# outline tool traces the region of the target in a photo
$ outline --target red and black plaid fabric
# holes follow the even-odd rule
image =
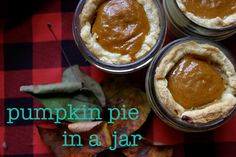
[[[5,109],[9,107],[24,108],[29,108],[38,107],[38,102],[28,95],[19,92],[20,85],[35,84],[53,83],[61,81],[61,77],[63,69],[68,66],[65,61],[61,52],[61,46],[65,49],[71,64],[79,64],[83,70],[89,74],[99,82],[107,75],[93,67],[81,56],[73,40],[71,27],[72,23],[73,13],[79,0],[60,0],[20,1],[6,0],[1,2],[0,7],[1,12],[0,15],[0,156],[13,157],[52,157],[53,155],[49,149],[42,142],[36,129],[34,121],[24,121],[20,119],[13,125],[8,125],[4,122],[9,118]],[[188,134],[177,131],[162,123],[153,113],[141,131],[148,139],[166,144],[170,144],[175,146],[174,157],[195,157],[204,156],[211,157],[215,156],[220,157],[231,157],[236,156],[236,116],[225,125],[214,131],[198,134]],[[235,54],[236,52],[235,46],[236,40],[235,36],[222,43]],[[46,25],[50,23],[58,39],[56,42]],[[145,78],[145,70],[132,75],[136,76],[143,72],[143,81]],[[167,37],[166,44],[171,40]]]

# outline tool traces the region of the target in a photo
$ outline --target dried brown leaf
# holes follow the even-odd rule
[[[123,105],[127,106],[126,107],[126,118],[128,115],[128,111],[132,108],[137,108],[139,111],[139,118],[136,120],[131,120],[131,119],[123,121],[121,120],[114,121],[114,125],[109,125],[109,127],[112,134],[115,130],[117,132],[118,136],[122,134],[130,135],[131,134],[139,129],[145,122],[151,110],[150,106],[147,99],[146,95],[143,91],[139,89],[134,87],[130,82],[124,78],[126,77],[120,77],[116,78],[113,78],[109,79],[102,84],[102,87],[106,96],[108,97],[107,100],[108,107],[112,108],[113,107],[119,108],[119,109],[123,108]],[[123,113],[122,111],[120,117],[124,117]]]
[[[82,147],[65,147],[63,146],[64,142],[64,140],[62,136],[65,130],[69,134],[73,134],[66,128],[57,128],[49,129],[38,127],[39,133],[43,141],[52,151],[55,155],[57,157],[91,157],[95,154],[104,150],[104,148],[102,147],[92,147],[88,146],[85,142],[83,144],[85,145]],[[67,142],[70,143],[70,139],[68,139]]]

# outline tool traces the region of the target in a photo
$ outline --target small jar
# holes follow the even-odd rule
[[[195,124],[189,123],[182,119],[178,117],[173,115],[167,107],[162,104],[156,94],[155,86],[154,81],[156,72],[156,68],[157,68],[161,61],[170,51],[172,49],[176,46],[190,41],[193,41],[200,44],[208,44],[216,47],[220,49],[228,58],[231,62],[231,63],[235,63],[235,61],[230,53],[224,48],[217,43],[203,39],[192,37],[185,37],[172,42],[165,46],[160,52],[160,53],[155,56],[148,70],[145,83],[147,96],[153,110],[158,117],[167,124],[172,127],[178,130],[186,132],[202,132],[212,130],[222,125],[232,117],[236,110],[236,106],[234,106],[232,110],[230,110],[225,118],[221,118],[206,124],[202,125]]]
[[[168,28],[171,33],[175,36],[177,37],[190,36],[205,38],[217,41],[223,40],[231,36],[235,33],[236,33],[236,25],[228,26],[230,27],[214,28],[208,28],[200,25],[196,23],[191,20],[182,12],[177,3],[176,0],[164,0],[163,3],[165,12],[167,16],[168,20]]]
[[[159,15],[159,19],[160,31],[159,37],[156,42],[155,44],[147,54],[139,59],[133,62],[126,64],[112,64],[106,63],[97,58],[87,47],[82,39],[80,34],[81,32],[81,28],[80,19],[79,17],[81,13],[86,2],[86,0],[81,0],[78,4],[77,8],[75,12],[72,27],[74,39],[80,52],[86,59],[88,61],[93,65],[98,68],[106,72],[116,74],[124,74],[134,72],[143,68],[148,65],[151,61],[154,55],[157,54],[162,47],[165,39],[165,37],[167,26],[166,18],[161,3],[157,0],[152,0],[156,7]]]

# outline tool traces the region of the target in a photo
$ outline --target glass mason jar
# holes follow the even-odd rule
[[[182,12],[177,3],[176,0],[163,0],[163,4],[165,12],[167,16],[168,22],[168,26],[169,30],[173,35],[177,37],[190,36],[194,36],[198,37],[205,38],[217,41],[223,40],[231,36],[235,33],[236,33],[236,25],[231,26],[222,28],[209,28],[199,25],[191,20]]]
[[[145,86],[146,84],[146,91],[148,99],[151,105],[153,110],[158,117],[167,124],[175,129],[187,132],[202,132],[212,130],[222,125],[228,120],[232,117],[236,110],[236,106],[229,112],[225,118],[222,118],[204,125],[195,125],[182,120],[176,116],[173,116],[173,113],[172,113],[161,103],[156,95],[156,93],[154,83],[154,78],[156,71],[156,69],[164,56],[169,53],[171,49],[180,44],[182,44],[190,41],[194,41],[201,44],[208,44],[216,47],[220,49],[229,59],[232,63],[235,63],[235,61],[229,51],[228,51],[220,45],[217,43],[204,39],[192,37],[185,37],[172,42],[167,45],[163,48],[161,49],[160,53],[155,56],[148,70],[146,77]]]
[[[160,32],[159,37],[152,49],[144,56],[138,60],[134,62],[127,64],[119,64],[121,65],[109,64],[104,62],[100,60],[87,48],[80,35],[81,29],[80,21],[79,17],[85,4],[86,0],[81,0],[78,4],[77,8],[74,15],[72,27],[73,34],[75,42],[80,52],[85,58],[87,60],[93,65],[102,70],[111,73],[117,74],[121,74],[130,73],[141,69],[148,65],[151,61],[154,55],[159,52],[163,45],[165,38],[166,31],[167,27],[165,14],[161,4],[159,0],[153,0],[154,3],[158,11],[159,17],[160,28]]]

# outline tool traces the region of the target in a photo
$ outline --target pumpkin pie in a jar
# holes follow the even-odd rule
[[[164,54],[156,68],[156,72],[154,78],[154,83],[155,93],[158,100],[167,111],[174,117],[180,121],[193,125],[202,126],[207,125],[221,119],[228,117],[229,113],[233,110],[236,104],[236,75],[234,66],[228,57],[223,53],[221,49],[214,45],[209,43],[204,43],[188,40],[190,41],[183,42],[176,45],[171,48]]]
[[[236,24],[236,0],[176,0],[177,4],[183,13],[191,20],[199,25],[209,28],[223,28],[232,26]]]
[[[159,38],[160,34],[160,22],[159,13],[156,5],[153,0],[87,0],[84,5],[82,11],[80,15],[80,22],[81,28],[80,35],[82,39],[86,46],[92,54],[96,56],[99,60],[105,63],[116,65],[129,64],[134,62],[138,60],[147,55],[157,42]]]

